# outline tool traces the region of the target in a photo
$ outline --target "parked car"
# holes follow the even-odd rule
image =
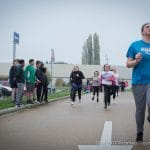
[[[1,83],[0,86],[0,96],[11,96],[12,90],[13,89],[7,86],[3,86]]]

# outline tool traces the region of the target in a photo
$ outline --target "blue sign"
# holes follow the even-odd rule
[[[15,44],[19,44],[19,34],[15,32],[14,33],[14,42]]]

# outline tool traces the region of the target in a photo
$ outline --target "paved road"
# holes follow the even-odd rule
[[[99,143],[103,129],[105,121],[112,121],[112,140],[114,144],[123,144],[135,141],[135,137],[136,133],[134,113],[135,112],[134,101],[131,93],[123,93],[123,95],[119,95],[112,103],[110,107],[106,110],[103,109],[103,97],[101,94],[99,103],[91,101],[91,95],[89,94],[83,96],[81,105],[78,100],[74,106],[70,106],[70,102],[69,99],[50,103],[47,105],[23,111],[24,112],[18,112],[0,117],[0,150],[78,150],[78,145],[95,145]],[[145,129],[144,142],[150,142],[150,126],[146,120],[145,125]],[[136,150],[141,150],[150,149],[148,145],[135,145],[133,149]]]

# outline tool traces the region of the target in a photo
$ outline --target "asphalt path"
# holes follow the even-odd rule
[[[135,112],[135,108],[133,96],[131,92],[126,92],[121,95],[119,95],[116,99],[111,101],[111,105],[106,111],[103,107],[103,93],[100,94],[100,102],[92,101],[91,98],[91,94],[87,94],[82,96],[82,101],[80,104],[77,97],[76,102],[74,106],[70,106],[70,99],[61,100],[44,105],[34,108],[1,116],[0,117],[0,150],[78,150],[78,145],[99,145],[104,126],[105,121],[112,121],[112,145],[130,145],[134,144],[136,135]],[[150,148],[149,144],[150,140],[150,125],[145,118],[144,144],[140,145],[134,145],[133,150],[149,150]]]

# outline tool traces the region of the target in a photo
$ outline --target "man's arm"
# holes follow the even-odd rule
[[[129,58],[127,58],[126,66],[129,68],[131,68],[135,67],[138,63],[139,62],[135,59]]]
[[[129,68],[133,68],[134,67],[141,61],[142,57],[143,56],[139,53],[138,53],[135,55],[135,59],[131,58],[127,58],[126,66]]]

